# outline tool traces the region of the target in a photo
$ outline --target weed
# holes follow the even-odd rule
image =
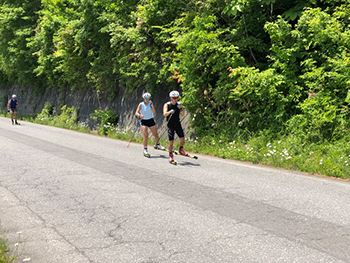
[[[13,262],[13,261],[9,255],[8,254],[8,248],[7,241],[1,238],[0,239],[0,263],[8,263]]]
[[[29,262],[31,259],[28,257],[23,257],[23,252],[24,248],[23,243],[21,240],[21,232],[17,232],[17,241],[12,245],[10,245],[10,243],[4,236],[4,231],[2,227],[0,225],[0,230],[1,234],[0,239],[0,263],[9,263],[20,262],[19,259],[22,258],[22,262]]]

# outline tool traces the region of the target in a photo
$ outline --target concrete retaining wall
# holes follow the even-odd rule
[[[79,122],[83,122],[92,127],[96,124],[90,117],[91,113],[100,108],[103,110],[114,110],[119,116],[119,126],[128,130],[136,127],[138,121],[134,114],[138,105],[142,100],[142,96],[143,90],[139,89],[131,93],[126,93],[124,89],[120,88],[116,93],[113,98],[106,92],[98,95],[91,90],[77,91],[66,90],[60,92],[56,90],[48,89],[39,94],[33,92],[33,89],[13,85],[10,87],[2,87],[0,90],[0,97],[1,99],[0,110],[6,110],[6,102],[10,99],[12,94],[16,94],[19,102],[18,113],[19,116],[34,116],[42,111],[44,105],[48,100],[56,109],[63,105],[67,105],[67,107],[74,107],[79,109]],[[156,121],[159,132],[162,136],[165,140],[168,133],[165,132],[165,119],[162,114],[164,103],[169,100],[168,96],[169,90],[163,89],[164,91],[152,94],[152,100],[156,108]],[[187,135],[188,119],[189,114],[181,121]]]

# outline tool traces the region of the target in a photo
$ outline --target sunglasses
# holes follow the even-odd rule
[[[177,100],[180,98],[178,97],[172,97],[172,99]]]

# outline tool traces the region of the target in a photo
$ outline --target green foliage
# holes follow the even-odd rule
[[[77,123],[78,119],[78,109],[74,108],[75,107],[70,108],[65,105],[63,105],[60,110],[61,110],[61,113],[57,116],[53,117],[53,125],[59,127],[71,129],[74,128]]]
[[[74,107],[70,108],[65,105],[61,106],[61,107],[55,116],[52,114],[54,113],[52,104],[50,102],[46,102],[45,105],[40,114],[37,115],[32,121],[36,122],[41,124],[50,125],[63,128],[76,130],[81,131],[86,131],[87,129],[84,124],[82,125],[78,125],[78,111],[79,110]]]
[[[98,122],[96,129],[97,129],[99,135],[106,135],[117,125],[118,121],[118,115],[112,110],[102,110],[98,109],[100,110],[95,110],[95,112],[91,114],[90,115],[92,119]]]
[[[335,143],[324,142],[323,144],[317,144],[303,141],[301,138],[292,134],[275,139],[270,139],[275,137],[269,133],[262,132],[258,135],[248,140],[244,141],[239,140],[227,141],[225,136],[219,137],[215,137],[207,136],[202,138],[199,143],[198,139],[186,142],[186,149],[190,151],[203,153],[218,156],[223,158],[239,160],[275,166],[287,169],[294,170],[343,178],[349,178],[350,170],[350,147],[347,140],[340,140]]]
[[[349,129],[349,125],[346,119],[348,118],[341,109],[331,97],[323,96],[315,96],[315,97],[307,99],[302,103],[299,106],[301,110],[301,114],[295,115],[288,121],[287,125],[289,128],[289,132],[303,137],[308,142],[321,143],[332,140],[338,140],[344,136],[343,132]]]
[[[34,29],[38,18],[37,12],[40,8],[41,2],[40,0],[26,1],[1,1],[0,2],[0,71],[7,76],[8,81],[19,83],[23,85],[28,85],[38,84],[38,81],[32,71],[36,67],[36,62],[31,53],[31,51],[27,46],[27,38],[31,37],[34,33]]]
[[[8,97],[5,93],[1,98],[1,103],[0,105],[1,109],[5,109],[7,108],[8,98]]]
[[[100,20],[100,15],[106,8],[90,0],[82,0],[80,1],[43,1],[43,7],[39,14],[41,15],[36,33],[31,39],[28,45],[36,52],[32,53],[38,58],[39,66],[34,70],[38,76],[45,76],[48,80],[51,86],[58,85],[63,86],[68,84],[73,88],[77,87],[81,88],[86,87],[91,84],[98,90],[109,85],[113,85],[115,78],[111,69],[111,51],[109,42],[110,38],[108,34],[102,32],[100,29],[106,26],[106,21]]]
[[[287,121],[288,132],[300,136],[308,142],[324,143],[324,141],[333,141],[341,139],[348,133],[349,127],[348,103],[349,77],[349,48],[348,41],[350,32],[343,20],[344,10],[348,10],[348,6],[342,6],[333,13],[328,13],[318,8],[305,10],[294,30],[286,21],[280,18],[276,23],[268,23],[266,27],[273,41],[271,58],[275,69],[294,82],[300,95],[295,98],[299,111]]]
[[[36,122],[43,124],[48,124],[52,121],[53,117],[52,115],[53,113],[53,107],[51,103],[52,102],[45,102],[44,108],[42,109],[41,113],[39,113],[36,117]]]

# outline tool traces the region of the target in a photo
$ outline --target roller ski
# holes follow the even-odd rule
[[[181,147],[179,151],[173,151],[176,155],[180,155],[191,158],[196,159],[198,159],[198,156],[194,155],[191,155],[183,150]]]
[[[143,153],[144,157],[149,158],[152,156],[148,153],[147,149],[144,149]]]
[[[20,125],[20,123],[18,123],[16,119],[15,123],[12,119],[12,125]]]
[[[177,165],[177,163],[173,158],[173,153],[170,153],[169,156],[169,163],[173,165]]]

